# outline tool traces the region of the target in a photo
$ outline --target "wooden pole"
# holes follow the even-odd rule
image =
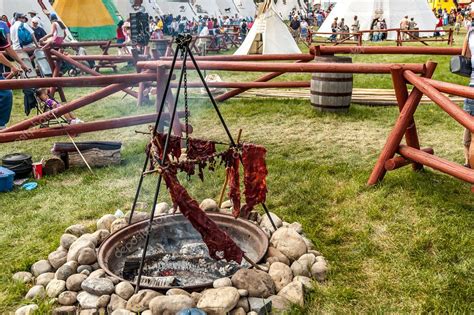
[[[405,158],[401,156],[400,156],[387,160],[385,163],[385,169],[388,171],[392,171],[414,163],[414,162]],[[423,148],[422,151],[432,155],[434,154],[434,150],[431,148]]]

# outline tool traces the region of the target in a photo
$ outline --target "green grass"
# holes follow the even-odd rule
[[[470,185],[428,169],[417,174],[406,168],[387,174],[385,181],[376,187],[367,187],[365,183],[398,113],[397,108],[374,108],[353,106],[347,115],[323,114],[313,110],[306,100],[251,99],[233,99],[219,106],[234,135],[242,127],[244,140],[264,145],[268,150],[269,186],[268,207],[287,221],[300,221],[308,235],[330,263],[328,282],[309,293],[305,309],[294,308],[290,314],[345,313],[470,313],[474,310],[473,261],[473,223],[474,195],[469,193]],[[134,130],[147,130],[143,126],[81,135],[77,140],[119,140],[124,142],[122,166],[94,169],[95,176],[84,169],[71,170],[56,177],[48,177],[39,181],[39,188],[31,192],[17,190],[0,196],[0,313],[10,312],[26,301],[22,300],[29,287],[13,283],[11,277],[13,272],[29,269],[32,263],[45,257],[59,245],[59,238],[67,226],[80,222],[93,226],[100,216],[118,209],[127,210],[131,203],[144,157],[145,136],[135,134]],[[431,105],[418,108],[416,119],[422,145],[433,147],[437,155],[462,163],[462,128],[436,106]],[[151,112],[151,107],[137,108],[131,98],[117,95],[77,111],[77,115],[86,121],[95,119]],[[209,103],[201,100],[192,100],[192,122],[196,136],[210,139],[225,140],[225,135]],[[53,141],[68,141],[65,137],[0,145],[0,155],[19,151],[31,153],[36,161],[49,156]],[[183,181],[197,200],[218,196],[223,177],[223,170],[219,169],[214,173],[206,173],[204,183],[195,178],[190,182]],[[390,87],[389,78],[376,76],[356,76],[356,87]],[[398,56],[360,57],[355,60],[385,62],[426,62],[427,56],[402,57]],[[440,62],[436,77],[446,80],[457,79],[448,74],[446,57],[435,58]],[[142,201],[151,202],[155,177],[147,177]],[[16,94],[13,122],[23,119],[20,95]],[[68,89],[67,96],[71,100],[93,89]],[[225,79],[235,80],[248,74],[224,73]],[[49,312],[50,305],[41,303],[42,313]],[[162,195],[161,200],[169,201],[168,196]]]

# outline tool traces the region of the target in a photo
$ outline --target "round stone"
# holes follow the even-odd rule
[[[280,290],[291,282],[293,278],[293,274],[291,268],[287,265],[283,263],[279,262],[275,262],[270,266],[269,273],[270,277],[271,277],[275,284],[276,292],[279,292]]]
[[[291,266],[291,270],[292,270],[294,276],[304,276],[309,277],[311,276],[310,265],[309,267],[305,264],[299,261],[294,261]]]
[[[25,283],[27,283],[32,282],[32,281],[34,278],[32,274],[29,272],[22,271],[15,273],[12,277],[12,279],[18,282]]]
[[[64,264],[66,263],[67,255],[67,251],[63,249],[59,250],[57,250],[53,252],[48,255],[48,260],[52,267],[56,270]]]
[[[149,304],[150,309],[153,314],[174,315],[181,311],[181,310],[191,308],[195,306],[194,300],[190,296],[182,295],[168,295],[164,296],[158,296],[152,299]]]
[[[217,279],[213,282],[213,287],[216,288],[226,287],[230,287],[232,286],[232,282],[231,279],[226,277],[227,278],[223,278]]]
[[[231,277],[232,285],[238,289],[244,289],[249,292],[249,296],[254,297],[261,297],[265,298],[271,295],[275,294],[275,285],[272,279],[269,274],[264,272],[253,269],[240,269]]]
[[[304,306],[304,288],[302,283],[297,281],[294,281],[289,284],[283,288],[282,288],[278,294],[278,296],[284,297],[286,299],[292,303],[302,306]]]
[[[69,234],[63,234],[60,239],[60,244],[64,249],[68,250],[72,244],[73,243],[77,240],[77,237],[75,235]]]
[[[77,302],[77,292],[69,291],[63,291],[58,297],[58,302],[59,304],[67,306],[72,305]]]
[[[42,274],[49,272],[53,272],[54,270],[48,260],[40,260],[32,265],[31,270],[32,274],[36,277],[37,277]]]
[[[75,275],[71,275],[66,281],[66,288],[70,291],[75,291],[77,292],[81,290],[81,286],[83,281],[86,279],[87,279],[87,275],[81,274],[73,274]]]
[[[50,272],[39,275],[36,279],[36,283],[37,285],[41,285],[45,287],[49,284],[49,282],[55,278],[55,273]]]
[[[30,300],[38,298],[39,299],[43,299],[46,297],[46,293],[45,288],[41,285],[35,285],[29,290],[25,296],[25,299],[30,299]]]
[[[275,230],[268,215],[263,215],[262,219],[260,223],[260,226],[269,230],[272,232],[276,231]],[[283,222],[282,221],[277,215],[272,212],[269,212],[271,218],[276,226],[277,229],[281,227]]]
[[[134,293],[134,287],[128,282],[124,281],[119,283],[115,286],[115,293],[120,297],[125,300],[128,300]]]
[[[201,202],[200,207],[203,211],[208,212],[215,212],[219,211],[219,208],[216,201],[212,199],[208,198],[209,199],[205,199]]]
[[[15,311],[15,315],[31,315],[35,313],[38,309],[39,308],[38,305],[34,304],[28,304],[30,305],[26,305],[19,308]]]
[[[111,214],[107,214],[103,216],[97,221],[97,230],[99,230],[103,229],[109,231],[114,220],[115,221],[117,218],[113,215]]]
[[[50,281],[46,288],[46,292],[48,297],[54,298],[56,297],[66,289],[66,283],[64,280],[60,280],[54,279]]]
[[[222,287],[224,288],[213,289],[209,289],[204,291],[202,296],[197,305],[198,308],[201,309],[211,315],[214,314],[225,314],[233,309],[237,304],[240,298],[240,296],[237,289],[233,287]]]
[[[148,309],[149,309],[149,304],[152,299],[158,296],[159,296],[163,295],[155,291],[147,289],[144,289],[139,291],[135,294],[128,300],[126,309],[133,312],[142,312]]]
[[[91,277],[88,278],[82,282],[81,287],[83,290],[91,294],[98,295],[96,296],[108,295],[112,294],[115,290],[114,284],[113,283],[110,279],[106,278],[90,278]]]
[[[97,261],[96,250],[88,247],[81,249],[78,256],[78,263],[82,265],[89,265],[94,263]]]
[[[63,265],[56,271],[55,275],[55,279],[62,280],[67,280],[70,276],[74,274],[74,272],[73,268],[69,265]]]
[[[317,281],[322,282],[326,280],[326,276],[328,269],[328,268],[325,262],[316,262],[311,268],[311,273],[312,275]]]
[[[80,273],[85,270],[89,271],[90,274],[93,270],[91,266],[89,265],[81,265],[77,267],[77,273]]]
[[[70,226],[67,229],[66,227],[65,233],[75,235],[73,236],[79,237],[84,234],[87,233],[87,228],[82,224],[77,224]]]
[[[271,244],[291,260],[297,260],[301,256],[307,252],[307,248],[302,236],[292,229],[283,227],[274,232],[271,238]]]

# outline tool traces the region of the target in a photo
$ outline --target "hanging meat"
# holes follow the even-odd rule
[[[239,166],[240,162],[239,157],[232,156],[232,164],[227,167],[226,170],[229,182],[229,197],[233,205],[233,209],[232,213],[235,218],[238,218],[240,215],[240,208],[241,204],[240,199],[240,185]]]
[[[241,216],[247,218],[250,211],[252,211],[255,205],[265,202],[266,198],[267,190],[266,177],[268,173],[265,161],[266,149],[262,146],[251,144],[243,144],[242,151],[242,162],[244,170],[244,193],[246,200],[246,205],[242,208],[242,212]]]
[[[193,226],[201,235],[209,250],[210,256],[217,260],[225,258],[228,262],[232,260],[240,264],[242,260],[244,253],[230,237],[227,233],[219,228],[217,224],[208,217],[200,208],[196,200],[192,199],[184,187],[178,181],[176,168],[169,167],[163,170],[162,174],[171,196],[175,208],[179,207],[180,211],[190,222]]]

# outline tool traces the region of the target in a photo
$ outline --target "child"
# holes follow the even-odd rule
[[[36,95],[48,108],[50,110],[60,107],[61,105],[53,99],[49,97],[47,88],[41,88],[36,91]],[[64,115],[65,119],[67,120],[69,124],[78,124],[84,122],[74,116],[75,115],[71,113],[67,113],[65,114]]]

